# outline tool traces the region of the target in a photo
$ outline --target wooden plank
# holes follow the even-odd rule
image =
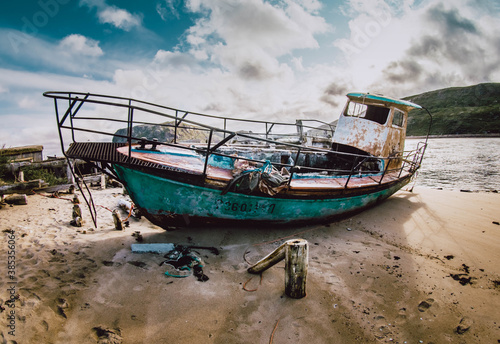
[[[306,179],[293,179],[290,184],[290,189],[295,190],[314,190],[335,189],[341,189],[344,187],[346,179],[344,178],[308,178]]]
[[[17,183],[6,185],[0,186],[0,195],[19,193],[21,193],[32,190],[36,189],[40,189],[42,186],[44,181],[39,179],[27,182]]]
[[[285,250],[286,242],[285,242],[272,252],[265,257],[260,260],[254,265],[247,269],[248,272],[254,274],[258,274],[268,269],[278,263],[285,258]]]

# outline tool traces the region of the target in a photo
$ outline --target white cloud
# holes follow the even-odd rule
[[[275,5],[259,0],[249,0],[229,2],[223,2],[212,0],[189,1],[188,6],[193,12],[209,13],[200,19],[188,31],[188,42],[197,46],[194,50],[199,58],[204,57],[226,69],[247,79],[262,80],[281,76],[287,68],[278,62],[278,58],[288,54],[292,54],[294,50],[320,47],[313,35],[327,32],[330,28],[323,18],[311,12],[320,8],[316,1],[301,1],[304,5],[291,1]]]
[[[69,51],[74,54],[78,54],[95,57],[103,55],[103,51],[99,46],[99,42],[78,34],[72,34],[62,39],[59,45],[65,51]]]
[[[348,0],[342,11],[349,14],[348,33],[335,41],[338,47],[344,48],[344,60],[328,55],[321,64],[312,64],[307,54],[322,55],[338,49],[322,46],[322,39],[342,29],[320,15],[327,15],[318,0],[287,0],[268,2],[260,0],[191,0],[186,2],[187,9],[195,13],[196,22],[182,37],[183,43],[177,47],[159,49],[153,57],[118,57],[110,50],[104,55],[99,42],[80,35],[71,35],[58,42],[45,41],[40,37],[30,37],[29,45],[22,46],[22,55],[13,53],[5,34],[10,31],[0,28],[0,52],[6,61],[32,61],[60,74],[15,71],[0,68],[0,102],[10,102],[20,112],[26,110],[23,118],[28,124],[33,112],[53,115],[52,103],[40,95],[45,90],[69,90],[120,95],[193,111],[269,120],[292,121],[310,114],[325,121],[335,121],[349,91],[379,91],[391,96],[401,97],[432,89],[500,79],[500,27],[493,8],[484,6],[479,0],[461,0],[451,3],[440,0],[429,0],[418,6],[411,0],[390,0],[391,8],[382,1]],[[110,9],[108,22],[123,29],[142,26],[141,17],[108,5],[104,0],[84,0],[86,5],[96,7],[98,15]],[[7,125],[16,126],[15,113],[10,116],[2,116],[2,122],[9,118]],[[48,134],[44,137],[56,148],[57,135],[51,138]],[[163,9],[174,2],[162,0]],[[107,81],[92,80],[96,76]]]
[[[101,77],[110,72],[105,69],[109,63],[109,60],[99,60],[103,53],[98,44],[98,42],[80,35],[71,35],[66,37],[59,42],[47,41],[38,36],[27,36],[27,41],[19,45],[14,48],[8,38],[11,37],[22,37],[23,33],[17,30],[5,29],[0,29],[0,55],[7,60],[15,60],[17,65],[24,66],[35,66],[40,69],[58,70],[60,73],[87,74],[94,73]]]
[[[302,6],[305,9],[310,12],[316,12],[320,10],[323,6],[321,2],[317,0],[296,0],[295,2]],[[289,2],[292,2],[294,0],[289,0]]]
[[[36,109],[36,108],[39,104],[40,103],[38,97],[37,98],[30,96],[24,96],[18,103],[19,108],[24,109]]]
[[[108,5],[105,0],[80,0],[80,5],[85,5],[89,7],[97,7],[97,15],[100,22],[110,24],[118,28],[123,30],[128,31],[136,27],[141,27],[142,23],[142,16],[138,14],[133,14],[128,11],[124,9],[119,8],[115,6]]]
[[[157,3],[156,8],[157,13],[158,13],[163,21],[167,21],[170,15],[174,16],[175,18],[179,19],[180,17],[179,13],[176,7],[181,5],[179,1],[180,0],[165,0],[162,2]]]
[[[388,13],[376,9],[385,6],[378,1],[351,0],[349,12],[353,17],[349,23],[351,33],[348,39],[337,39],[335,43],[344,53],[354,78],[353,82],[364,90],[382,92],[386,94],[401,97],[438,88],[469,85],[491,80],[498,80],[500,69],[498,61],[498,52],[492,52],[492,47],[499,46],[500,27],[494,13],[482,9],[465,0],[459,0],[452,3],[439,0],[430,0],[420,7],[415,7],[411,1],[398,2],[398,7],[392,7]]]
[[[17,71],[0,68],[0,85],[5,85],[8,91],[0,94],[0,101],[2,108],[0,115],[0,121],[2,125],[0,129],[0,145],[5,144],[9,146],[19,146],[31,144],[44,144],[44,155],[61,155],[56,123],[55,124],[54,104],[52,100],[41,96],[44,91],[74,91],[117,94],[121,91],[113,84],[105,81],[90,80],[83,78],[50,73],[46,73],[22,71]]]
[[[125,10],[114,7],[108,7],[103,10],[99,12],[98,16],[101,23],[108,23],[113,25],[123,30],[128,31],[132,28],[140,26],[142,21],[141,17],[137,15],[133,15],[129,12]]]

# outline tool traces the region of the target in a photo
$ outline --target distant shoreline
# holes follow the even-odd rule
[[[490,134],[465,134],[445,135],[429,135],[429,138],[496,138],[500,137],[500,133],[494,133]],[[405,138],[410,139],[424,139],[426,138],[425,134],[424,136],[408,136]]]

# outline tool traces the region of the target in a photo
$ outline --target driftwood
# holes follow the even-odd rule
[[[108,178],[107,185],[109,185],[111,187],[123,187],[123,185],[118,181],[114,179],[110,178]]]
[[[258,274],[264,271],[278,263],[285,258],[285,250],[286,242],[280,246],[268,255],[249,268],[248,268],[247,272],[254,274]]]
[[[138,209],[134,207],[133,203],[128,201],[124,199],[120,199],[118,202],[118,206],[122,209],[128,214],[136,218],[141,218],[141,216]]]
[[[60,194],[74,194],[75,189],[75,185],[73,184],[58,184],[60,185],[56,185],[45,187],[39,190],[40,191],[48,193],[52,193],[56,192]]]
[[[308,264],[308,244],[306,240],[300,239],[295,239],[291,240],[288,240],[270,254],[249,268],[247,271],[251,273],[257,274],[262,272],[284,259],[285,259],[285,292],[287,296],[298,299],[304,297],[306,294],[306,279]]]
[[[105,175],[103,174],[95,174],[91,175],[84,175],[83,177],[79,177],[80,181],[82,178],[85,183],[96,184],[102,184],[103,178],[105,182]]]
[[[24,194],[13,194],[15,195],[11,195],[4,198],[4,202],[8,204],[15,205],[27,205],[27,196]]]
[[[43,187],[44,181],[39,179],[38,180],[34,180],[27,182],[16,183],[7,185],[0,186],[0,195],[20,193],[28,191],[35,189],[39,189]]]

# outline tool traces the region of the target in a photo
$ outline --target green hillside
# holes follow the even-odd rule
[[[475,135],[494,134],[500,134],[500,83],[485,83],[473,86],[465,87],[457,87],[442,89],[404,98],[428,109],[431,113],[433,117],[433,124],[430,135],[462,135],[471,134]],[[424,110],[412,110],[409,114],[407,133],[408,136],[418,136],[427,134],[429,122],[429,118]]]

